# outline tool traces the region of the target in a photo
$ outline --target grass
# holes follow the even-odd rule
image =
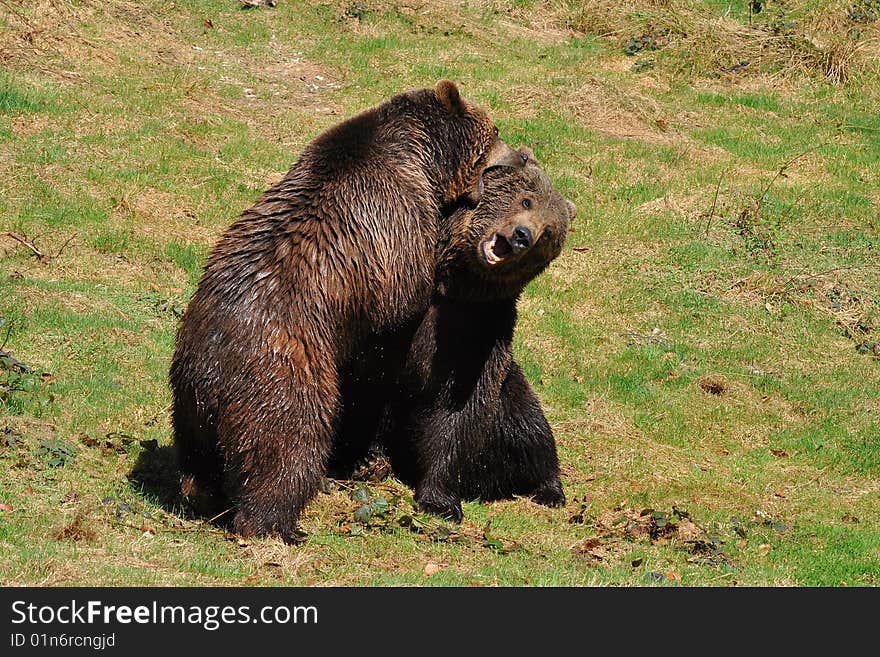
[[[877,259],[880,149],[876,19],[847,13],[854,3],[770,2],[750,18],[747,2],[636,0],[620,3],[508,2],[426,5],[334,1],[245,11],[216,0],[133,3],[53,0],[34,8],[12,1],[0,4],[0,186],[0,340],[5,354],[0,371],[0,579],[5,585],[822,586],[876,586],[880,577],[880,271]],[[490,108],[508,142],[530,144],[558,187],[579,206],[578,216],[564,252],[522,297],[515,349],[557,435],[568,505],[552,511],[523,500],[467,505],[460,527],[414,512],[411,491],[392,479],[357,487],[348,481],[317,497],[303,516],[304,542],[292,548],[270,538],[244,542],[186,516],[174,505],[167,373],[179,317],[194,290],[208,251],[225,227],[288,169],[304,145],[323,129],[403,89],[431,85],[441,76],[457,79],[465,96]],[[365,519],[362,497],[384,509]]]

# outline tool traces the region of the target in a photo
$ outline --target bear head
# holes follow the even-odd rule
[[[560,254],[577,207],[556,189],[528,149],[522,148],[519,152],[526,165],[520,166],[492,166],[483,172],[483,192],[476,207],[459,207],[449,218],[445,235],[440,239],[436,283],[438,293],[452,299],[475,301],[490,301],[516,298],[528,283],[539,274]]]
[[[446,205],[470,201],[472,205],[478,203],[484,188],[482,175],[485,170],[498,166],[524,166],[529,155],[526,151],[513,149],[500,138],[497,126],[484,108],[463,98],[454,82],[442,79],[432,88],[413,90],[401,95],[422,119],[422,129],[429,146],[425,150],[433,155],[435,176],[443,193],[441,201]]]

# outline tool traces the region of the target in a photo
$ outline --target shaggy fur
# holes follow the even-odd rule
[[[527,167],[499,167],[485,173],[485,192],[475,209],[463,208],[449,218],[449,230],[440,241],[435,292],[430,306],[416,331],[395,397],[391,405],[382,442],[397,476],[416,489],[416,499],[422,509],[458,520],[462,518],[461,499],[497,500],[525,494],[542,504],[556,506],[565,504],[554,437],[536,395],[511,355],[517,300],[527,283],[543,271],[561,250],[576,209],[552,185],[544,172],[531,160]]]
[[[451,81],[440,81],[434,89],[410,90],[331,128],[311,142],[285,177],[233,223],[216,245],[181,323],[170,373],[175,444],[182,477],[181,491],[199,513],[211,515],[232,507],[232,530],[243,536],[276,533],[289,539],[303,507],[315,494],[337,437],[345,429],[351,446],[376,434],[369,403],[393,377],[433,289],[438,227],[443,208],[467,196],[478,200],[483,169],[501,163],[522,165],[522,156],[501,141],[487,112],[465,101]]]

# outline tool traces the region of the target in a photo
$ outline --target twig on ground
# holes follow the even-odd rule
[[[58,258],[64,250],[77,236],[75,233],[69,237],[60,247],[52,258]]]
[[[705,226],[704,234],[708,236],[712,220],[715,214],[721,184],[725,175],[729,172],[729,168],[722,171],[717,182],[714,194],[712,205],[708,214],[706,228]]]
[[[27,237],[14,232],[7,232],[5,235],[26,247],[35,254],[40,262],[46,262],[47,257],[35,244],[34,242]]]
[[[802,283],[806,281],[814,280],[827,275],[841,271],[855,270],[860,269],[880,269],[880,265],[872,264],[865,264],[863,265],[853,265],[836,267],[813,274],[802,274],[793,276],[786,281],[782,287],[782,292],[789,290],[794,282]]]

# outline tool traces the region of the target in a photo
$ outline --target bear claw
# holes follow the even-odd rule
[[[418,508],[424,512],[440,516],[459,524],[463,518],[463,511],[459,500],[446,500],[434,498],[430,499],[420,498],[417,500]]]
[[[559,482],[554,482],[553,484],[543,487],[534,493],[530,498],[536,503],[553,508],[564,506],[566,502],[566,497]]]

